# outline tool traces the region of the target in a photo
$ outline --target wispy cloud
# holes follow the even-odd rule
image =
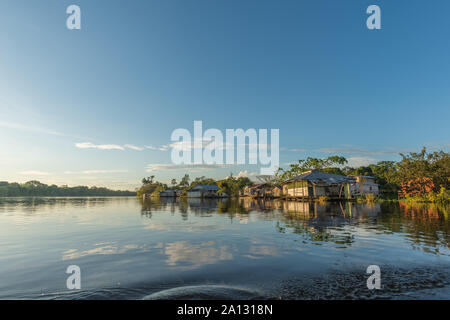
[[[358,154],[373,155],[392,154],[397,154],[402,151],[402,150],[392,148],[383,150],[368,150],[363,148],[353,147],[349,147],[347,148],[320,148],[315,150],[315,152],[330,153],[337,153]],[[405,152],[409,152],[409,150],[403,150]]]
[[[64,174],[87,174],[85,175],[94,174],[100,174],[119,173],[126,173],[129,171],[127,170],[85,170],[83,171],[65,171]]]
[[[187,151],[192,150],[198,148],[198,149],[202,148],[206,148],[215,141],[212,139],[207,139],[201,138],[199,139],[195,139],[192,141],[179,141],[169,144],[170,147],[177,150]],[[218,148],[223,147],[223,143],[222,142]]]
[[[202,164],[183,165],[169,164],[148,164],[145,171],[150,172],[164,171],[171,170],[189,170],[193,171],[210,170],[224,168],[228,167],[231,165],[222,164],[224,165],[212,164],[214,165]]]
[[[291,148],[281,147],[279,151],[302,152],[306,152],[310,151],[312,152],[341,154],[367,155],[398,155],[399,153],[403,153],[416,152],[421,149],[421,145],[416,148],[396,148],[392,147],[384,149],[378,150],[369,150],[361,147],[353,146],[345,146],[343,147],[325,147],[313,149],[309,150],[304,148]],[[433,143],[425,143],[424,146],[426,146],[428,150],[432,151],[439,150],[444,150],[449,148],[450,144],[440,143]]]
[[[124,150],[124,147],[120,146],[121,145],[109,144],[97,145],[90,142],[84,142],[80,143],[76,143],[75,145],[77,148],[84,149],[91,149],[110,150]]]
[[[241,170],[237,175],[238,178],[245,177],[252,177],[258,175],[258,173],[256,172],[248,172],[248,170]]]
[[[18,173],[22,175],[35,176],[45,176],[50,175],[50,173],[41,171],[31,170],[27,170],[29,171],[23,171]]]
[[[301,148],[300,148],[280,148],[281,151],[299,152],[304,152],[308,150]]]
[[[50,130],[46,128],[39,127],[22,124],[10,122],[0,121],[0,127],[10,129],[32,132],[36,133],[40,133],[52,135],[57,135],[61,136],[65,134],[56,131]]]
[[[127,145],[124,145],[124,147],[130,149],[138,151],[142,151],[146,148],[142,147],[141,147],[129,144],[125,144]]]
[[[354,167],[367,166],[370,164],[373,164],[377,162],[377,160],[373,158],[364,156],[353,156],[355,157],[351,157],[347,158],[348,163],[346,165],[350,167]]]
[[[89,149],[110,150],[119,150],[123,151],[126,149],[128,149],[136,151],[142,151],[147,149],[152,150],[166,151],[170,148],[169,147],[168,145],[159,146],[161,147],[145,146],[143,147],[130,144],[121,145],[115,144],[95,144],[91,142],[80,142],[75,144],[76,147],[82,149]]]
[[[170,148],[169,147],[168,145],[165,145],[157,147],[149,145],[144,147],[146,148],[145,149],[153,150],[166,151]]]

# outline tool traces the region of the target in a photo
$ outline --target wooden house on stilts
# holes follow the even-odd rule
[[[343,199],[351,196],[350,189],[350,184],[355,182],[355,179],[351,177],[328,173],[317,170],[310,170],[283,183],[283,195],[288,199],[302,199],[306,200],[317,199],[320,197],[326,197],[332,199]]]

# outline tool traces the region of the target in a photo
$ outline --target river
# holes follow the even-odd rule
[[[173,199],[165,198],[143,202],[133,197],[89,198],[0,198],[0,299],[373,299],[450,299],[449,207],[430,205],[412,205],[390,202],[372,204],[336,203],[323,204],[281,201]],[[380,267],[381,289],[367,289],[367,268],[370,264]],[[69,290],[66,283],[68,277],[67,268],[74,265],[80,268],[81,289]]]

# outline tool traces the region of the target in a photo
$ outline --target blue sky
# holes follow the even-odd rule
[[[398,153],[421,149],[424,145],[432,149],[449,149],[450,83],[449,1],[384,1],[378,0],[332,1],[196,0],[192,1],[56,0],[39,1],[3,0],[0,6],[0,180],[24,182],[35,178],[46,183],[100,185],[115,188],[135,188],[143,176],[153,174],[162,182],[181,177],[187,169],[170,167],[170,135],[175,128],[193,129],[193,120],[202,120],[205,128],[269,128],[280,129],[280,163],[284,165],[307,156],[324,157],[333,154],[344,155],[354,165],[399,158]],[[218,178],[241,172],[252,174],[259,171],[257,167],[248,165],[222,168],[200,168],[188,171],[192,177],[205,175]],[[382,13],[382,30],[371,31],[366,28],[366,8],[373,3],[379,5]],[[72,4],[80,5],[82,13],[82,30],[66,29],[66,8]]]

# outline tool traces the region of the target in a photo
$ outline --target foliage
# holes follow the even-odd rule
[[[179,186],[181,188],[185,188],[189,187],[189,184],[190,178],[188,174],[185,174],[183,178],[182,178],[180,183]]]
[[[276,181],[279,183],[292,178],[296,176],[301,174],[306,171],[315,169],[330,173],[339,174],[344,174],[342,170],[337,166],[341,166],[347,163],[346,158],[339,156],[330,156],[330,157],[323,159],[309,157],[304,160],[299,160],[298,163],[290,164],[288,170],[281,169],[280,167],[276,173]]]
[[[132,196],[136,194],[136,192],[128,191],[118,191],[100,187],[96,187],[78,186],[74,187],[50,185],[45,184],[35,180],[31,180],[23,184],[15,183],[9,183],[4,181],[0,182],[0,197],[36,196]]]
[[[181,197],[187,196],[187,190],[197,185],[217,185],[221,190],[218,192],[223,192],[230,196],[238,196],[241,190],[246,186],[252,184],[252,181],[246,177],[240,177],[238,178],[231,176],[225,179],[219,181],[203,176],[195,178],[191,183],[190,178],[188,174],[185,174],[180,180],[178,186],[176,183],[176,179],[171,179],[171,188],[181,190]],[[153,196],[160,195],[158,193],[167,189],[167,185],[161,183],[157,181],[154,181],[153,177],[141,180],[146,182],[137,192],[138,197],[144,194],[150,194]]]
[[[149,184],[153,184],[153,181],[155,176],[153,174],[152,176],[145,178],[142,179],[142,184],[145,185]]]
[[[357,202],[366,203],[375,203],[377,199],[377,198],[374,194],[368,193],[366,194],[362,194],[362,195],[357,197]]]
[[[316,200],[320,203],[324,203],[328,201],[329,201],[329,197],[325,196],[319,196],[318,200]]]
[[[189,187],[191,188],[197,185],[216,185],[216,181],[214,179],[210,178],[206,178],[205,176],[200,176],[202,177],[197,177],[196,179],[192,181]]]
[[[411,153],[407,155],[401,154],[402,160],[397,163],[398,171],[398,178],[400,183],[407,183],[414,180],[423,179],[424,183],[427,183],[425,178],[429,178],[433,181],[434,185],[433,191],[438,193],[441,187],[448,189],[450,188],[450,154],[442,151],[430,153],[428,153],[424,147],[419,153]]]
[[[317,169],[325,172],[350,176],[371,176],[375,178],[380,187],[380,196],[384,199],[398,199],[398,196],[404,197],[408,196],[408,199],[420,199],[428,201],[447,201],[448,197],[443,190],[450,190],[450,154],[444,151],[432,152],[428,152],[424,147],[419,153],[412,152],[406,155],[400,154],[402,158],[399,162],[391,161],[382,161],[372,164],[355,168],[344,166],[348,161],[343,157],[337,156],[331,156],[324,159],[320,159],[308,157],[307,159],[298,161],[298,163],[291,164],[288,169],[279,168],[276,174],[276,182],[279,184],[312,169]],[[420,189],[419,193],[415,192]],[[362,201],[366,201],[365,197]]]
[[[445,202],[449,200],[450,181],[450,154],[442,151],[429,153],[424,147],[419,153],[412,152],[407,155],[401,154],[402,160],[398,161],[380,161],[375,164],[354,168],[347,166],[347,158],[336,155],[321,159],[309,157],[290,165],[288,169],[279,168],[276,174],[275,179],[271,181],[271,185],[278,185],[309,170],[315,169],[330,173],[351,176],[373,176],[380,187],[380,197],[384,199],[398,199],[399,191],[404,190],[408,191],[399,194],[410,200],[438,202]],[[231,175],[227,178],[219,181],[204,176],[196,178],[191,182],[189,175],[185,174],[179,181],[178,186],[176,178],[171,180],[171,187],[180,190],[186,194],[186,190],[198,184],[217,185],[225,193],[230,196],[238,196],[245,186],[252,185],[252,181],[245,177],[236,178]],[[145,193],[153,193],[156,189],[164,191],[167,185],[154,181],[154,176],[142,179],[143,185],[138,191],[138,195]],[[419,182],[419,189],[424,191],[419,194],[409,192],[405,185],[410,186]],[[358,201],[373,202],[377,200],[375,196],[368,194],[361,197]],[[4,192],[0,182],[0,195]],[[290,184],[287,188],[293,188]]]
[[[251,180],[247,177],[240,177],[238,178],[231,176],[227,178],[218,182],[217,184],[219,188],[221,188],[222,192],[226,193],[228,196],[235,197],[239,196],[239,192],[243,190],[245,186],[251,185],[253,184]]]
[[[153,183],[148,183],[144,184],[138,189],[136,193],[138,197],[142,197],[145,194],[151,194],[152,196],[157,194],[159,195],[159,192],[167,189],[167,185],[163,184],[159,182],[151,182]]]
[[[421,195],[407,195],[405,196],[405,200],[409,202],[421,202],[442,203],[449,203],[450,201],[450,190],[446,189],[445,187],[441,187],[441,189],[437,192],[432,191],[428,193]]]

